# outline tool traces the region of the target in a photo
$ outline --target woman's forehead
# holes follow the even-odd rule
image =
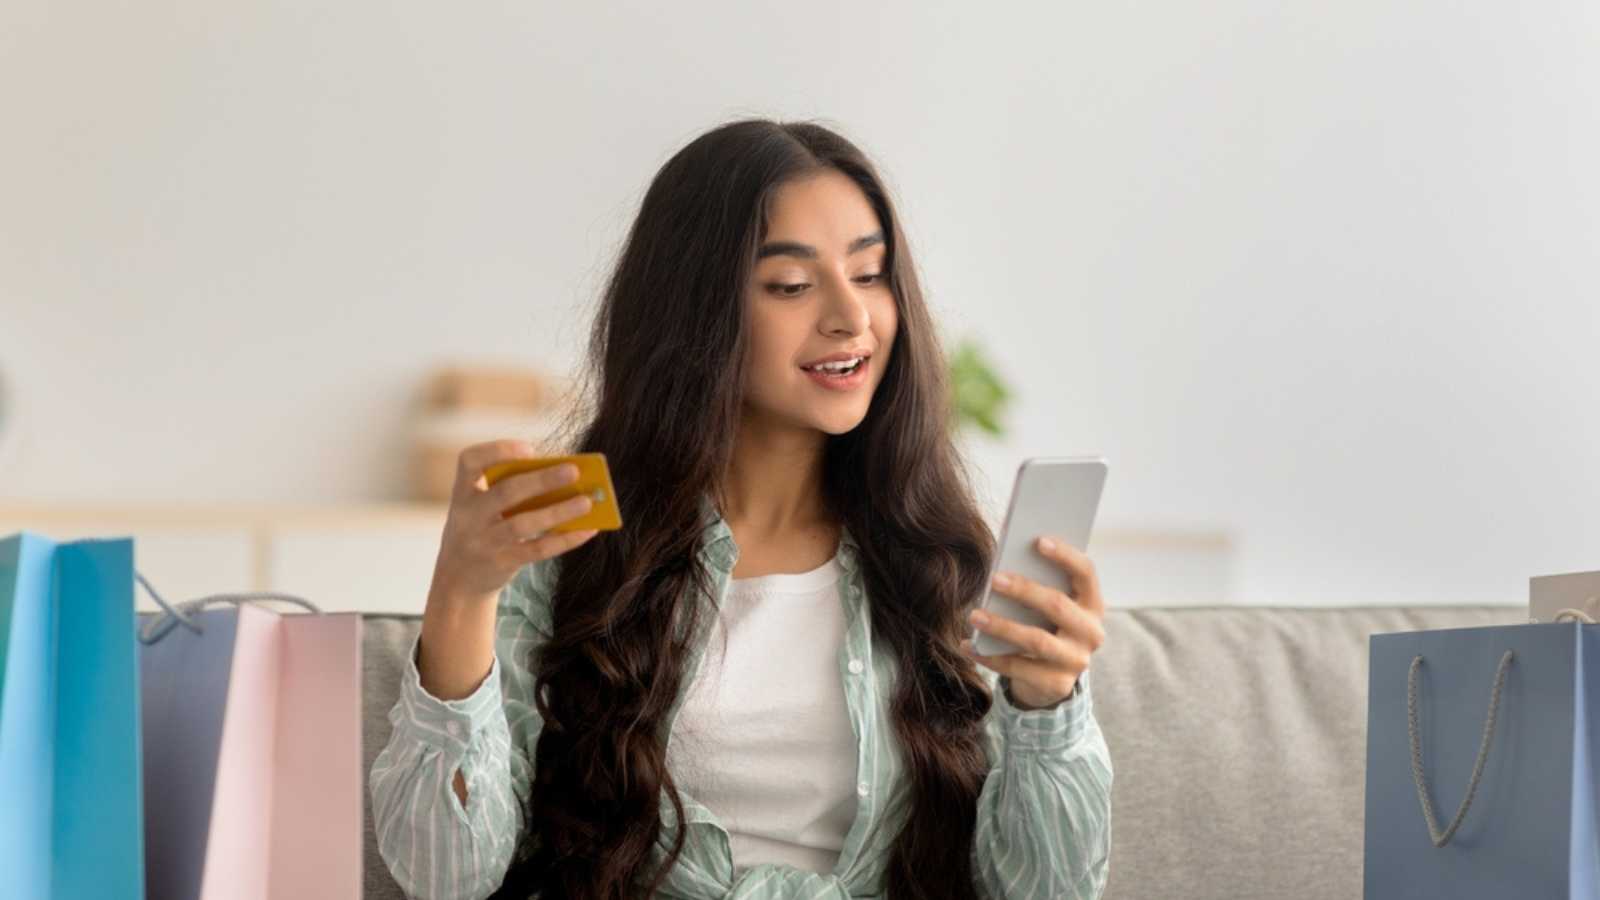
[[[855,182],[836,169],[828,169],[783,184],[775,192],[769,206],[763,237],[764,241],[797,243],[813,246],[822,254],[846,253],[854,241],[881,230],[877,215],[865,194]]]

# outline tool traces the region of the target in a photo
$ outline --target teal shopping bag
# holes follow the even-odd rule
[[[1600,741],[1600,626],[1554,623],[1379,634],[1370,637],[1364,868],[1365,900],[1482,900],[1523,897],[1544,900],[1593,900],[1600,895],[1600,817],[1595,777]]]
[[[0,895],[17,900],[139,900],[144,896],[139,697],[135,647],[133,541],[129,539],[58,542],[28,531],[0,539]]]

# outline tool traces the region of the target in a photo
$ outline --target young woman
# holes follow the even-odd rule
[[[511,440],[465,450],[417,643],[370,783],[380,852],[401,887],[419,898],[681,898],[1094,898],[1107,878],[1112,767],[1087,691],[1090,655],[1101,646],[1104,603],[1090,559],[1058,541],[1038,549],[1063,571],[1056,585],[1014,579],[996,588],[1051,616],[1052,630],[972,613],[996,550],[951,439],[945,364],[900,225],[874,167],[851,143],[818,125],[749,120],[714,128],[673,155],[651,183],[599,309],[588,346],[598,383],[573,451],[606,453],[625,522],[618,532],[548,532],[589,508],[584,498],[502,518],[499,512],[572,478],[557,466],[484,485],[483,468],[535,450]],[[974,623],[1028,652],[978,657],[964,638]]]

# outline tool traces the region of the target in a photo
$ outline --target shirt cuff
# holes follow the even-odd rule
[[[1072,694],[1055,705],[1039,709],[1021,709],[1013,704],[1006,689],[1009,679],[1002,678],[994,697],[994,707],[1000,717],[1007,750],[1060,751],[1070,749],[1083,737],[1092,715],[1092,699],[1090,695],[1090,672],[1086,669],[1079,677]]]
[[[404,728],[416,740],[442,751],[451,759],[460,759],[476,735],[485,729],[495,716],[503,716],[498,655],[493,658],[490,671],[470,696],[455,700],[441,700],[423,689],[416,661],[421,634],[412,643],[402,676],[400,702],[396,708],[395,728]]]

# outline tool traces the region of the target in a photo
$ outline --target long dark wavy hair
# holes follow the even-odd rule
[[[982,593],[995,543],[972,495],[970,476],[952,439],[945,360],[893,207],[873,164],[848,140],[818,124],[744,120],[715,127],[673,154],[650,184],[602,297],[590,336],[583,402],[571,423],[583,425],[570,451],[606,453],[626,523],[561,556],[552,597],[553,638],[529,655],[542,720],[522,843],[498,896],[617,900],[653,894],[683,851],[685,829],[678,828],[665,864],[651,869],[652,849],[663,833],[659,802],[664,788],[680,823],[684,807],[665,759],[665,718],[684,683],[685,658],[700,625],[692,591],[712,592],[711,575],[699,561],[703,496],[719,496],[743,407],[742,377],[748,346],[743,303],[775,190],[785,183],[832,168],[851,178],[873,205],[886,238],[886,267],[900,322],[890,361],[861,425],[826,440],[822,483],[825,509],[856,536],[873,631],[898,663],[891,715],[906,776],[906,818],[885,865],[885,888],[893,899],[974,897],[971,857],[977,799],[988,768],[981,730],[993,700],[974,663],[959,650],[967,612]]]

